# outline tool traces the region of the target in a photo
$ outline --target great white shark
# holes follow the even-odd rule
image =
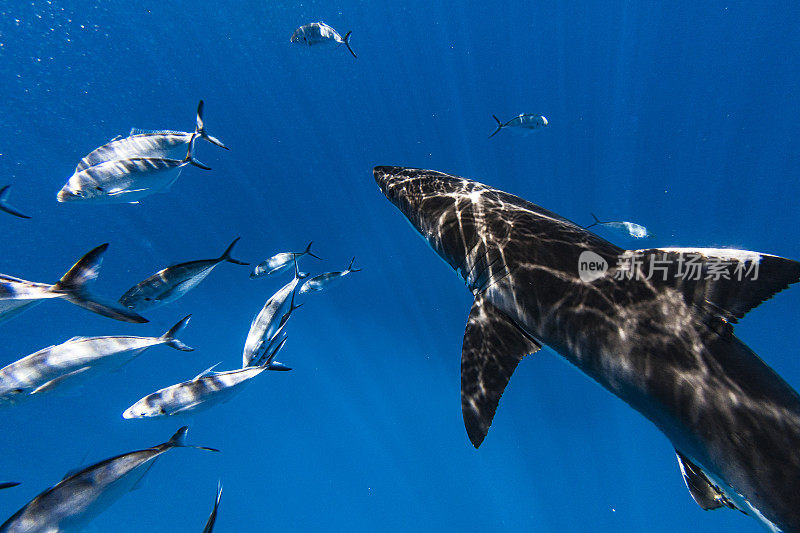
[[[473,181],[435,171],[379,165],[373,175],[383,194],[401,211],[432,247],[464,280],[475,297],[464,334],[461,363],[461,395],[463,416],[468,436],[476,449],[486,436],[502,393],[521,359],[546,345],[653,422],[674,445],[683,478],[694,500],[705,510],[726,507],[751,515],[772,531],[800,531],[800,396],[733,333],[733,325],[751,309],[800,279],[800,262],[745,250],[668,248],[662,249],[624,250],[563,217],[513,195]]]

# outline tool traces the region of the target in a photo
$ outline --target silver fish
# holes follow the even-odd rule
[[[548,126],[548,122],[545,116],[529,114],[520,114],[520,115],[504,123],[499,120],[497,116],[492,115],[497,123],[497,129],[488,137],[490,138],[497,134],[502,129],[508,127],[521,128],[527,130],[539,129]]]
[[[9,205],[8,200],[10,185],[6,185],[0,189],[0,210],[20,218],[30,219],[31,217],[22,213]]]
[[[212,533],[216,520],[222,492],[222,486],[221,481],[218,485],[216,497],[214,507],[210,515],[204,528],[203,533]]]
[[[356,269],[352,268],[355,258],[354,256],[348,267],[345,271],[329,272],[308,279],[302,286],[299,292],[303,294],[310,292],[316,292],[321,291],[331,283],[351,273],[361,271],[361,269]]]
[[[280,273],[292,267],[293,263],[301,257],[307,255],[318,259],[322,259],[311,252],[312,241],[309,243],[304,252],[287,252],[279,253],[258,264],[250,275],[250,279],[254,279],[275,274]]]
[[[59,533],[80,531],[98,515],[126,493],[136,487],[158,457],[174,448],[187,447],[217,452],[214,448],[190,445],[184,443],[188,427],[183,426],[167,442],[148,448],[112,457],[69,475],[55,485],[40,494],[0,526],[0,533]]]
[[[643,226],[632,222],[624,221],[614,221],[602,222],[592,213],[595,222],[586,227],[587,229],[597,225],[616,230],[625,234],[633,238],[641,239],[646,238],[651,238],[654,236]]]
[[[321,21],[304,25],[297,29],[291,37],[290,42],[300,44],[311,46],[323,44],[344,44],[353,56],[354,58],[358,58],[350,46],[349,39],[352,32],[349,30],[343,38],[330,26]]]
[[[76,174],[88,168],[105,162],[135,158],[178,159],[187,153],[189,143],[196,137],[201,138],[224,149],[228,149],[220,140],[208,134],[204,128],[203,113],[204,103],[201,99],[197,107],[196,126],[194,132],[163,130],[148,131],[132,129],[128,137],[118,137],[106,144],[97,148],[81,159],[75,170]]]
[[[166,192],[179,177],[183,168],[187,165],[192,165],[205,170],[212,170],[198,161],[192,155],[194,143],[193,137],[184,160],[174,159],[139,157],[106,161],[87,168],[73,174],[57,195],[58,202],[72,202],[77,201],[99,203],[138,203],[142,198],[158,192]]]
[[[127,409],[122,416],[127,419],[180,415],[208,408],[214,405],[228,401],[255,377],[268,370],[276,355],[285,343],[286,337],[273,350],[262,365],[222,372],[214,372],[212,367],[201,373],[191,380],[166,387],[142,398]]]
[[[214,259],[198,260],[182,263],[167,267],[130,288],[118,301],[127,308],[138,310],[152,309],[178,299],[194,288],[207,277],[216,266],[222,262],[228,262],[240,265],[248,265],[248,263],[242,262],[231,257],[231,251],[240,238],[237,237],[220,257]]]
[[[142,354],[148,348],[161,344],[183,351],[193,350],[176,338],[190,320],[190,315],[181,320],[163,335],[158,337],[118,336],[92,337],[75,337],[61,344],[48,347],[27,356],[0,369],[0,407],[16,403],[31,396],[50,391],[60,386],[72,384],[90,377],[101,371],[121,366]]]
[[[0,489],[5,489],[14,487],[19,485],[21,483],[17,482],[2,482],[4,483],[0,483]]]
[[[117,304],[103,301],[88,291],[89,284],[96,279],[99,273],[103,255],[108,247],[107,243],[95,248],[82,257],[55,285],[27,281],[0,273],[0,323],[15,316],[46,299],[60,298],[99,314],[122,321],[141,323],[148,322],[146,319],[128,309]]]
[[[295,277],[269,298],[261,310],[252,322],[248,333],[243,351],[243,367],[247,367],[259,359],[284,326],[292,312],[301,305],[294,306],[294,291],[300,280],[307,276],[307,274],[298,272],[295,268]]]

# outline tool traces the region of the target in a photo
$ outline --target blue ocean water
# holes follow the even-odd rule
[[[177,302],[148,313],[149,325],[117,323],[61,302],[45,303],[2,325],[1,365],[76,335],[159,335],[188,312],[194,315],[182,338],[195,353],[156,347],[120,370],[70,393],[49,396],[0,412],[0,480],[24,483],[0,493],[0,516],[7,517],[74,467],[165,441],[183,423],[190,425],[189,442],[221,448],[222,454],[176,449],[160,459],[144,487],[127,495],[93,522],[97,532],[200,531],[211,508],[218,478],[225,486],[216,531],[761,531],[756,522],[730,510],[703,512],[687,494],[670,443],[648,421],[547,350],[523,361],[506,391],[488,437],[477,452],[465,435],[459,404],[459,355],[471,294],[428,248],[374,185],[372,166],[390,164],[439,170],[486,182],[586,225],[597,216],[640,222],[657,236],[644,245],[734,246],[800,259],[796,132],[800,117],[800,6],[794,2],[522,2],[184,2],[5,1],[0,1],[0,184],[13,183],[11,202],[33,219],[4,217],[0,273],[54,283],[80,255],[102,242],[111,243],[95,291],[115,297],[168,263],[216,257],[239,235],[235,257],[255,263],[281,251],[302,250],[310,239],[323,262],[304,259],[300,266],[313,273],[344,269],[353,255],[362,270],[321,294],[308,295],[288,326],[289,340],[279,358],[295,370],[264,375],[232,401],[186,419],[122,420],[121,411],[148,392],[190,378],[218,361],[222,369],[237,368],[249,323],[268,297],[290,277],[249,281],[248,268],[222,263],[202,285]],[[187,168],[170,193],[148,197],[138,205],[59,205],[54,197],[83,154],[132,128],[192,130],[197,100],[205,99],[207,130],[231,147],[229,152],[201,142],[196,156],[214,171]],[[800,387],[796,334],[799,294],[794,286],[751,312],[735,331],[794,387]],[[318,19],[351,36],[355,59],[343,48],[307,49],[288,43],[295,28]],[[504,130],[490,140],[495,114],[506,120],[522,112],[546,115],[549,128],[523,137]],[[642,243],[604,234],[622,247],[642,247]]]

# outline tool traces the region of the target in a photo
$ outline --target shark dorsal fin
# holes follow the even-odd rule
[[[643,274],[651,274],[650,279],[660,286],[671,286],[682,292],[687,303],[694,304],[729,323],[735,323],[749,311],[790,285],[800,280],[800,262],[776,256],[743,250],[700,248],[665,248],[628,251],[622,257],[635,257],[641,260],[639,268]]]
[[[707,476],[701,469],[682,454],[676,450],[679,466],[686,485],[692,497],[703,510],[711,510],[720,508],[724,506],[734,509],[738,509],[711,480]]]
[[[476,298],[470,312],[463,340],[461,364],[461,390],[462,412],[468,436],[475,447],[479,447],[487,433],[503,392],[519,362],[526,355],[538,351],[542,346],[526,334],[509,318],[485,299],[480,293]]]

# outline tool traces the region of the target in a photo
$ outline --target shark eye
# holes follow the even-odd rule
[[[10,391],[10,392],[14,394],[20,394],[25,391],[22,390],[24,389],[19,388],[15,388]]]
[[[99,186],[95,186],[95,189],[98,191],[102,191],[100,192],[104,191],[103,187]]]
[[[81,191],[75,191],[74,194],[79,197],[84,197],[84,193]]]

